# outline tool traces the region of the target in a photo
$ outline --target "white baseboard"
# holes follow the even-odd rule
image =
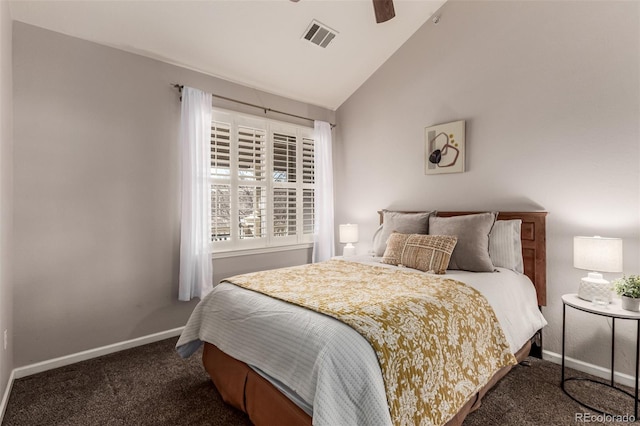
[[[610,380],[611,376],[611,369],[604,368],[593,364],[588,363],[569,357],[565,357],[565,366],[603,379]],[[634,388],[635,386],[635,377],[630,375],[618,372],[614,372],[614,377],[615,383]],[[560,365],[562,364],[561,354],[545,350],[543,350],[543,359],[554,363]]]
[[[183,326],[173,329],[129,340],[60,357],[17,368],[13,370],[12,375],[17,379],[42,372],[57,368],[120,351],[147,344],[173,337],[180,335],[184,328]]]
[[[12,370],[9,376],[7,385],[0,403],[0,424],[2,424],[11,391],[15,377],[14,370]]]

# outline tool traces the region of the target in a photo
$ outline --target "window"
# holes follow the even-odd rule
[[[210,172],[211,194],[211,243],[214,251],[227,251],[292,245],[312,242],[314,229],[314,150],[313,129],[218,109],[214,109],[211,130],[211,165]]]

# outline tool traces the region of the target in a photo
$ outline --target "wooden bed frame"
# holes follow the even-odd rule
[[[204,342],[203,365],[226,403],[248,414],[251,421],[258,426],[269,426],[273,425],[286,426],[308,426],[312,424],[312,418],[296,405],[269,382],[244,363],[226,354],[212,344]],[[525,274],[530,278],[536,288],[539,306],[546,306],[546,212],[500,212],[497,220],[522,219],[521,235]],[[460,426],[468,414],[480,407],[482,398],[497,382],[509,372],[512,367],[508,366],[501,369],[494,375],[488,384],[475,395],[471,397],[458,413],[445,425],[450,426]],[[525,359],[530,352],[531,344],[529,340],[515,355],[519,362]],[[447,217],[474,213],[476,212],[437,212],[438,216]],[[380,216],[382,223],[382,212]]]

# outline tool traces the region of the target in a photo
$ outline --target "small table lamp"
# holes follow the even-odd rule
[[[343,252],[343,256],[346,257],[355,256],[355,248],[352,243],[357,243],[359,235],[358,234],[358,224],[340,224],[339,227],[339,237],[340,243],[346,243]]]
[[[605,280],[600,272],[611,272],[615,273],[622,272],[622,264],[623,250],[622,239],[616,238],[605,238],[597,236],[591,237],[576,236],[574,239],[574,268],[591,271],[587,277],[582,278],[579,285],[578,296],[584,300],[592,301],[596,298],[610,303],[612,299],[612,290],[609,281]]]

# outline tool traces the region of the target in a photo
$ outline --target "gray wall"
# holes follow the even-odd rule
[[[360,223],[361,235],[358,251],[366,254],[378,219],[376,211],[382,208],[460,210],[548,210],[548,305],[543,311],[550,324],[544,331],[544,349],[561,353],[562,294],[577,291],[579,279],[587,273],[572,268],[572,238],[576,235],[600,235],[624,238],[624,269],[627,274],[640,272],[639,253],[640,219],[640,65],[640,2],[474,2],[452,1],[444,5],[439,25],[429,21],[338,109],[336,160],[336,223]],[[424,176],[424,127],[462,119],[467,121],[467,173]],[[608,367],[610,324],[604,319],[568,311],[569,330],[568,356]],[[635,331],[631,324],[618,325],[617,364],[624,373],[633,373]]]
[[[11,259],[12,223],[12,149],[13,142],[12,117],[12,24],[8,2],[0,2],[0,341],[2,343],[4,330],[8,331],[9,339],[6,352],[0,342],[0,398],[4,394],[10,373],[13,368],[12,309],[12,263]]]
[[[195,303],[177,302],[177,282],[179,259],[179,153],[177,143],[180,107],[177,91],[169,85],[176,82],[237,99],[327,121],[335,121],[333,112],[245,87],[151,59],[15,22],[14,27],[15,228],[15,275],[14,296],[15,365],[20,366],[185,325]],[[215,280],[238,273],[308,262],[308,250],[214,260]]]

